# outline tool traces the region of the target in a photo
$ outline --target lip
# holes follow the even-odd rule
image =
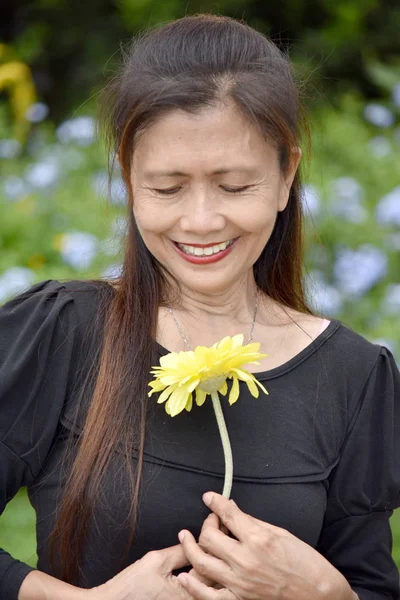
[[[187,254],[182,251],[179,247],[177,242],[172,242],[173,246],[179,255],[188,262],[195,264],[201,265],[214,263],[219,261],[226,257],[232,250],[236,244],[236,243],[239,238],[234,238],[232,244],[225,249],[217,253],[210,256],[196,256]],[[203,248],[215,245],[217,244],[211,244],[206,245],[194,244],[186,244],[196,247],[201,247]]]
[[[225,243],[228,241],[230,241],[231,237],[229,240],[225,240],[218,242],[214,242],[206,244],[198,244],[194,243],[178,242],[174,241],[175,244],[179,244],[184,245],[201,248],[205,248],[221,244],[221,243]],[[238,238],[234,238],[233,237],[234,240]]]

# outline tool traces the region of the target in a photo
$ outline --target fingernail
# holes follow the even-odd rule
[[[185,532],[184,531],[180,531],[178,535],[178,538],[180,542],[182,542],[185,536]]]
[[[208,507],[211,503],[212,499],[212,493],[208,492],[203,495],[203,501]]]
[[[188,584],[188,579],[187,574],[183,573],[179,573],[177,577],[181,584],[186,585]]]

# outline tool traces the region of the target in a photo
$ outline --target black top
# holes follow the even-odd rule
[[[399,573],[391,556],[392,538],[388,519],[400,503],[400,373],[388,348],[373,344],[334,319],[310,345],[282,366],[256,375],[270,393],[254,399],[243,385],[237,404],[223,406],[234,457],[234,479],[232,495],[241,509],[260,519],[286,529],[322,553],[343,574],[362,600],[399,599]],[[60,474],[57,464],[68,434],[79,436],[80,426],[71,431],[76,379],[84,367],[87,350],[83,343],[85,328],[93,322],[98,296],[97,284],[70,281],[66,283],[50,280],[32,286],[30,295],[20,295],[0,307],[0,513],[21,486],[28,486],[29,496],[37,515],[38,569],[50,573],[46,540],[52,526]],[[211,402],[171,419],[153,397],[154,407],[147,432],[138,536],[128,558],[131,563],[147,552],[176,544],[179,529],[188,528],[197,536],[208,511],[200,499],[206,490],[222,491],[224,467],[223,454]],[[98,585],[115,575],[120,568],[120,552],[125,542],[125,519],[129,502],[125,495],[123,478],[103,490],[111,508],[96,516],[84,554],[82,587]],[[16,600],[21,583],[31,569],[0,550],[0,600]],[[156,344],[159,355],[168,352]]]

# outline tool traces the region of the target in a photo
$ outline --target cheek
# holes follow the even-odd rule
[[[134,204],[133,212],[138,228],[142,234],[159,234],[171,228],[174,222],[174,218],[172,212],[165,209],[165,207],[149,202],[145,203],[139,202]]]
[[[269,236],[273,229],[278,213],[275,206],[271,203],[262,202],[255,204],[248,204],[245,210],[242,210],[241,213],[238,217],[237,222],[240,223],[243,230],[261,237]]]

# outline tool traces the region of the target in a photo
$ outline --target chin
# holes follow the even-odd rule
[[[201,282],[197,281],[195,282],[178,279],[181,285],[190,291],[197,294],[202,295],[207,295],[211,296],[226,293],[240,278],[239,274],[234,280],[215,281],[215,277],[213,280]]]

